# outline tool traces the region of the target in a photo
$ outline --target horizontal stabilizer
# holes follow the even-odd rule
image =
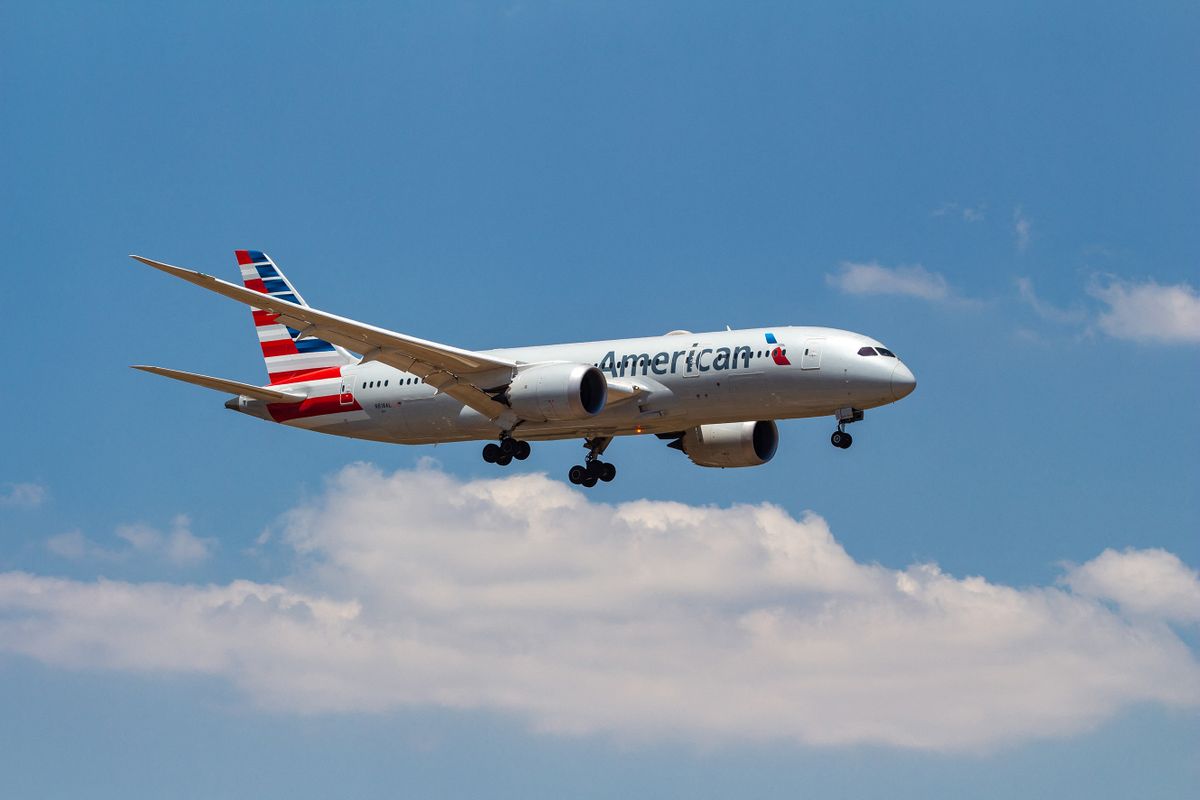
[[[305,399],[305,395],[256,386],[240,382],[154,366],[133,365],[132,368],[230,394],[245,396],[266,402],[299,403]]]

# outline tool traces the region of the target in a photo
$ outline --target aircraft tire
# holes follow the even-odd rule
[[[510,464],[513,459],[513,455],[503,454],[503,453],[497,458],[495,463],[501,466],[506,466]]]
[[[848,433],[843,434],[844,439],[842,444],[840,445],[842,449],[846,449],[850,448],[853,442],[853,437]]]
[[[531,447],[529,443],[524,441],[519,441],[516,446],[516,450],[513,455],[518,460],[525,460],[531,455]]]
[[[605,462],[602,466],[599,476],[599,479],[604,482],[610,482],[616,477],[616,468],[613,464]]]
[[[511,457],[517,452],[519,441],[506,436],[499,444],[500,451],[504,454]]]
[[[576,465],[571,467],[568,473],[568,478],[571,483],[577,485],[581,485],[587,476],[587,472],[583,466],[579,465]]]
[[[591,475],[587,475],[582,481],[582,485],[587,488],[592,488],[597,484],[598,480],[597,478]]]
[[[482,453],[483,460],[488,463],[496,463],[501,454],[500,447],[494,443],[489,443],[484,446]]]

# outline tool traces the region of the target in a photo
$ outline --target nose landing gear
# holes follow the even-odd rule
[[[515,439],[510,436],[503,436],[499,443],[490,443],[484,446],[482,453],[482,457],[485,462],[506,466],[514,460],[524,460],[528,458],[531,452],[531,447],[528,442]]]
[[[841,449],[847,449],[853,444],[853,437],[845,431],[845,425],[855,422],[860,421],[864,418],[864,412],[858,409],[850,408],[838,409],[835,414],[838,424],[837,429],[831,436],[830,440],[832,445]]]
[[[584,465],[575,465],[569,469],[568,478],[571,483],[589,488],[593,487],[599,482],[610,482],[615,478],[616,468],[613,464],[601,461],[599,457],[611,442],[613,437],[596,437],[586,440],[584,446],[588,448],[589,452]]]

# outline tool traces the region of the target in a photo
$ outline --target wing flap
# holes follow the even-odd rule
[[[140,365],[132,365],[134,369],[226,393],[245,396],[267,402],[299,403],[305,399],[304,395],[256,386],[240,382],[193,373],[154,366]]]

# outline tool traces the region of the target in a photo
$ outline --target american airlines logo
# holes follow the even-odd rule
[[[662,351],[655,354],[643,353],[617,354],[611,350],[597,364],[598,368],[613,377],[617,377],[677,374],[681,371],[688,375],[750,368],[752,359],[756,357],[755,351],[749,346],[727,347],[708,347],[697,345],[691,348],[673,351]],[[785,349],[779,345],[774,334],[767,333],[766,337],[767,343],[776,346],[768,352],[774,363],[778,365],[790,365]]]

